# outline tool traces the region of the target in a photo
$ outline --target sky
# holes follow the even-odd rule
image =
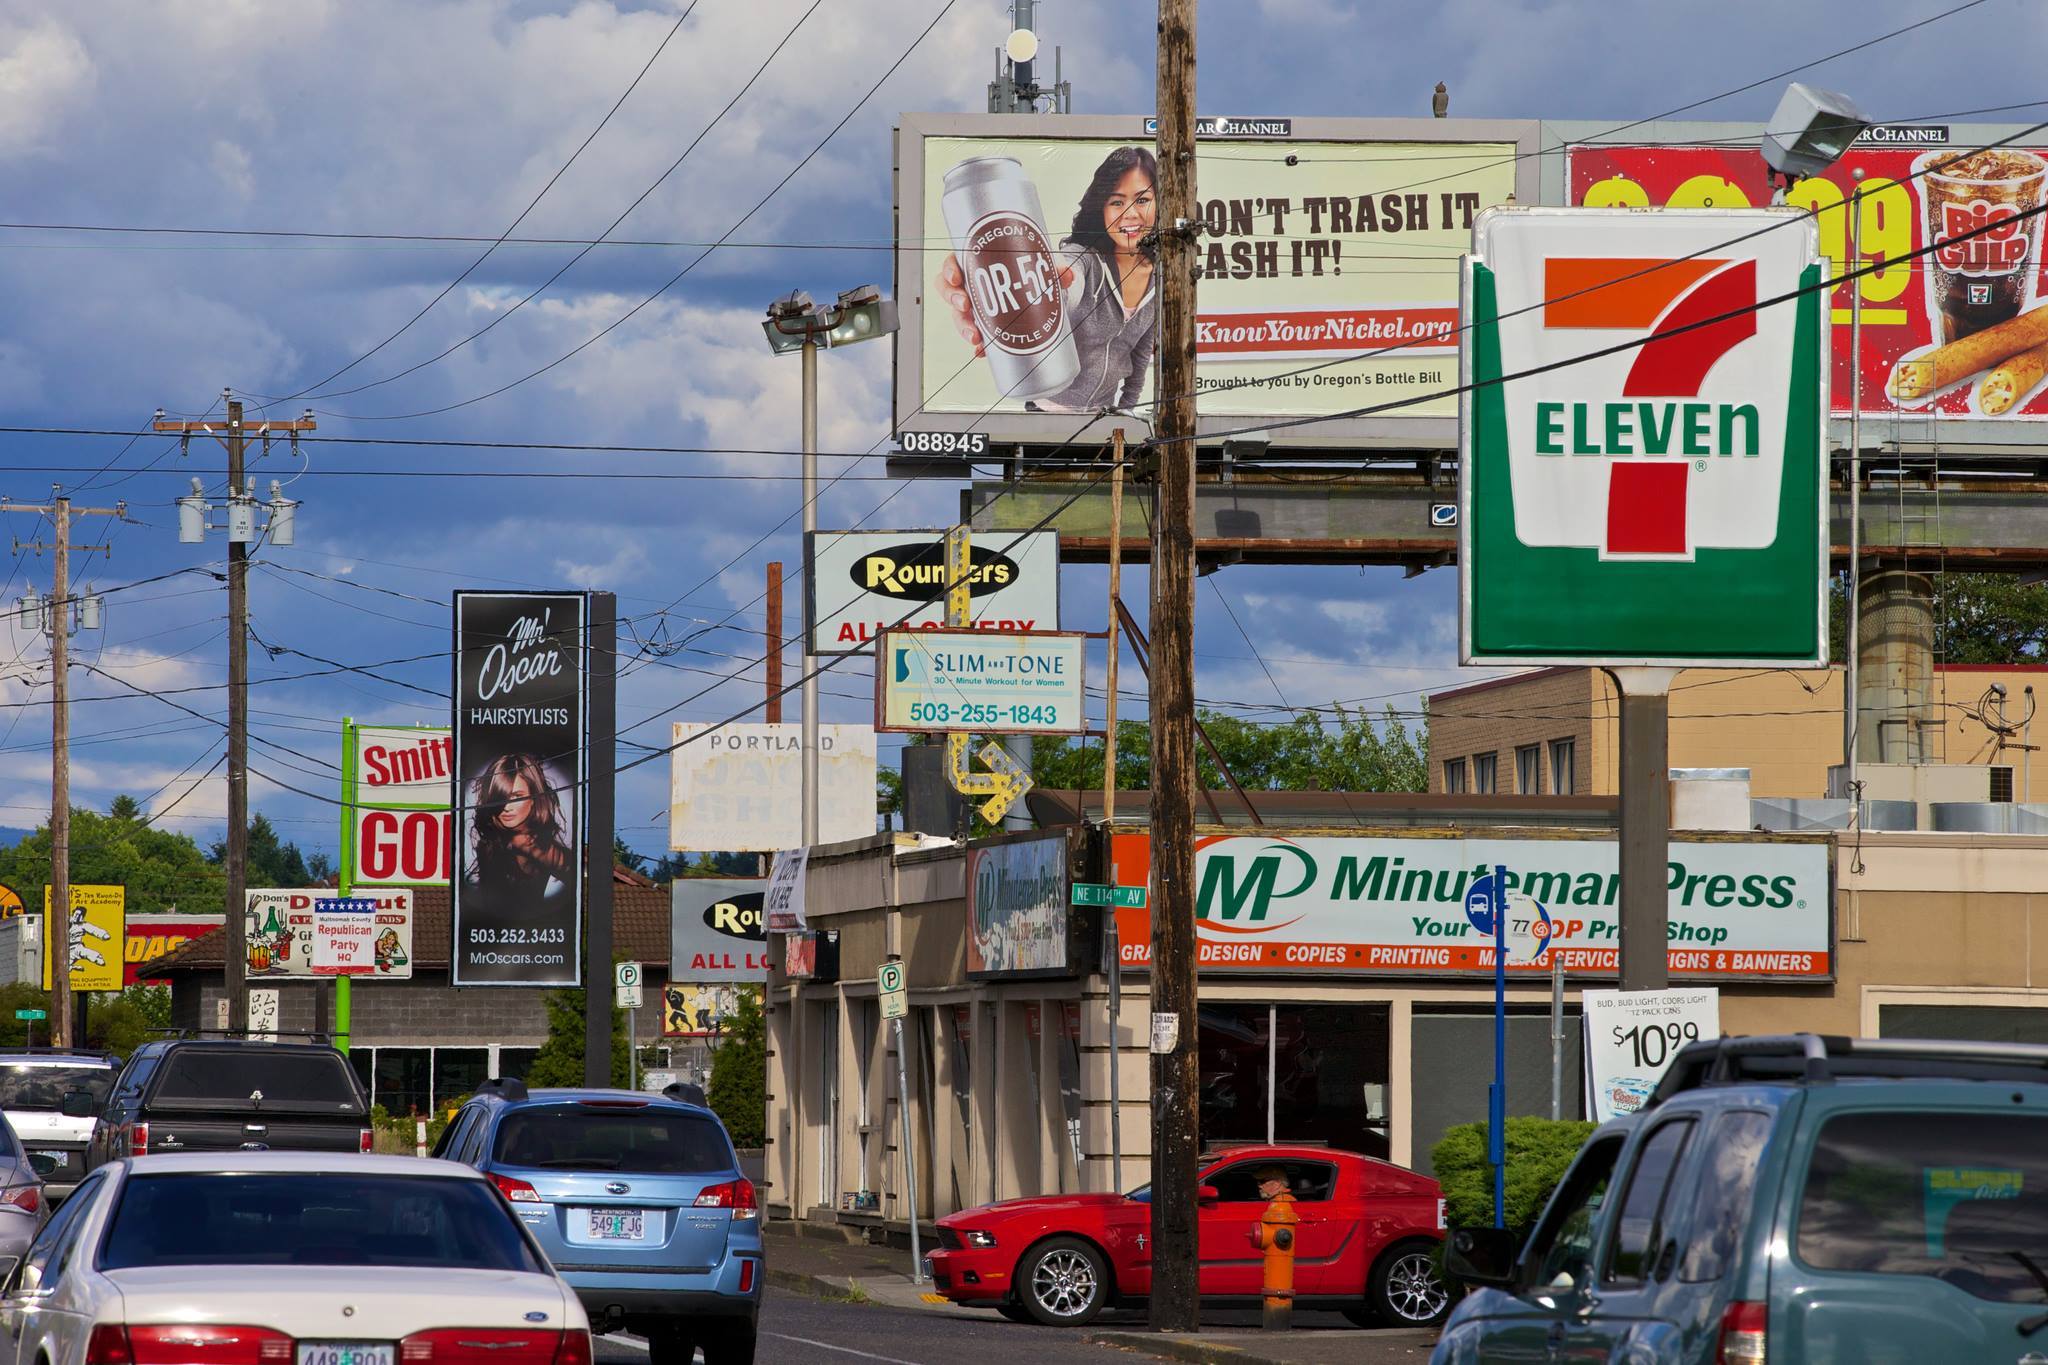
[[[0,426],[118,431],[122,437],[0,432],[0,495],[34,504],[61,482],[82,506],[126,501],[129,521],[82,520],[74,576],[107,593],[104,627],[73,640],[73,798],[98,809],[125,792],[204,844],[221,835],[225,646],[224,541],[180,545],[174,501],[194,476],[219,493],[222,450],[144,434],[153,414],[217,416],[224,386],[269,416],[314,409],[322,437],[695,447],[680,456],[332,443],[274,450],[250,469],[300,501],[296,546],[263,548],[251,576],[252,804],[306,851],[337,849],[341,720],[446,723],[450,592],[461,587],[605,588],[620,595],[622,761],[667,741],[671,720],[720,720],[760,699],[763,564],[783,561],[798,615],[797,362],[769,354],[758,326],[766,301],[797,287],[825,300],[858,283],[890,284],[890,131],[900,111],[979,111],[1009,16],[1004,0],[95,0],[0,0]],[[1445,0],[1432,6],[1336,0],[1208,0],[1198,29],[1198,104],[1205,115],[1422,115],[1440,79],[1456,116],[1630,121],[1759,82],[1687,116],[1760,121],[1775,104],[1787,70],[1957,7],[1962,0],[1688,1],[1625,8],[1594,0]],[[1204,580],[1197,597],[1197,695],[1244,706],[1417,705],[1418,694],[1479,676],[1457,666],[1454,570],[1232,567]],[[1796,73],[1898,121],[2038,99],[2048,11],[2028,0],[1980,0],[1919,29]],[[1061,46],[1077,113],[1145,113],[1152,103],[1154,7],[1135,0],[1040,0],[1041,40]],[[0,638],[0,825],[36,825],[48,811],[50,686],[45,642],[10,619]],[[827,461],[821,526],[940,527],[958,513],[958,484],[890,480],[879,461]],[[890,347],[834,351],[821,364],[820,448],[864,452],[888,436]],[[650,857],[666,847],[666,760],[620,778],[620,833]],[[599,246],[522,305],[579,247],[507,244],[449,288],[499,233],[589,241],[638,199],[613,236],[646,244],[734,240],[620,322],[701,252],[680,244]],[[824,718],[856,722],[872,712],[870,671],[859,661],[825,677]],[[1100,630],[1105,571],[1071,565],[1063,577],[1063,625]],[[0,599],[50,589],[50,556],[20,546],[0,556]],[[415,241],[92,233],[79,227],[254,229],[405,236]],[[48,523],[17,512],[0,518],[20,545],[50,539]],[[689,648],[659,658],[640,645],[691,637]],[[1145,601],[1143,570],[1126,570],[1126,601]]]

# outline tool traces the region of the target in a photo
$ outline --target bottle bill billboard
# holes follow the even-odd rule
[[[1554,958],[1572,976],[1617,974],[1620,931],[1618,849],[1613,839],[1449,837],[1212,835],[1197,839],[1196,862],[1198,963],[1200,971],[1444,977],[1492,974],[1494,937],[1468,916],[1464,899],[1474,880],[1501,865],[1509,870],[1508,972],[1513,975],[1547,976]],[[1669,972],[1674,979],[1782,979],[1817,982],[1833,978],[1831,847],[1826,839],[1782,837],[1673,841],[1669,857]],[[1151,935],[1149,908],[1116,910],[1120,960],[1126,971],[1149,968]],[[1115,834],[1112,854],[1121,882],[1142,885],[1151,872],[1149,835]]]
[[[1204,149],[1199,188],[1197,380],[1202,418],[1241,427],[1245,417],[1338,414],[1397,400],[1401,434],[1453,437],[1458,257],[1480,210],[1535,193],[1534,124],[1491,122],[1458,128],[1442,120],[1296,120],[1288,135]],[[1154,396],[1156,149],[1142,118],[1061,118],[1057,135],[1015,136],[1015,119],[906,115],[897,274],[906,323],[898,354],[898,431],[957,429],[1061,443],[1105,407],[1148,413]],[[1333,445],[1371,433],[1363,428],[1315,428],[1315,440]]]
[[[584,784],[586,780],[586,595],[577,592],[523,593],[465,591],[455,594],[456,675],[453,755],[458,815],[453,860],[452,980],[455,985],[576,985],[580,980]]]
[[[1481,217],[1466,268],[1460,516],[1461,655],[1465,663],[1809,666],[1825,664],[1828,545],[1825,532],[1827,371],[1821,360],[1826,289],[1814,220],[1796,209],[1639,211],[1583,209],[1494,209]]]
[[[447,728],[362,725],[344,717],[341,825],[341,889],[346,894],[357,887],[446,886],[451,849],[452,733]]]
[[[1861,406],[1865,416],[1960,419],[1999,423],[2048,420],[2048,288],[2044,288],[2043,206],[2048,200],[2048,143],[1990,147],[1965,130],[1937,129],[1945,146],[1857,145],[1823,173],[1800,181],[1786,201],[1814,213],[1822,248],[1838,276],[1850,265],[1876,268],[1836,292],[1831,311],[1832,412],[1845,416],[1851,407],[1851,290],[1861,297]],[[1756,148],[1676,145],[1607,147],[1571,147],[1566,168],[1571,204],[1598,207],[1744,208],[1771,202],[1765,166]],[[1948,239],[1982,228],[1991,230],[1947,246]],[[1855,217],[1856,259],[1851,261],[1851,211]]]

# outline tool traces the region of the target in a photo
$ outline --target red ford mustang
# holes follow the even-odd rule
[[[1298,1305],[1339,1310],[1356,1323],[1416,1326],[1436,1322],[1447,1312],[1450,1298],[1432,1263],[1435,1246],[1442,1236],[1442,1209],[1437,1181],[1374,1158],[1321,1147],[1258,1146],[1233,1149],[1204,1167],[1199,1215],[1200,1290],[1204,1301],[1257,1300],[1263,1285],[1263,1255],[1251,1238],[1268,1203],[1258,1197],[1258,1173],[1276,1165],[1286,1173],[1298,1216],[1295,1281]],[[1149,1187],[1127,1194],[1073,1194],[1004,1201],[938,1219],[940,1246],[928,1257],[937,1289],[956,1303],[989,1304],[1015,1320],[1055,1325],[1088,1323],[1110,1304],[1141,1301],[1149,1294],[1152,1270]]]

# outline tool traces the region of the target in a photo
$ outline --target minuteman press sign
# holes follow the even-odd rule
[[[1826,298],[1815,226],[1800,210],[1498,210],[1480,214],[1466,266],[1461,479],[1462,651],[1466,663],[1710,664],[1813,665],[1826,660],[1825,421],[1828,377],[1821,361]]]

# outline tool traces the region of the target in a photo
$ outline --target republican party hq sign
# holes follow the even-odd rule
[[[1465,265],[1461,485],[1461,653],[1466,664],[1542,662],[1600,665],[1811,666],[1826,662],[1826,369],[1821,363],[1826,291],[1813,218],[1793,209],[1646,212],[1587,209],[1500,209],[1481,215]]]

